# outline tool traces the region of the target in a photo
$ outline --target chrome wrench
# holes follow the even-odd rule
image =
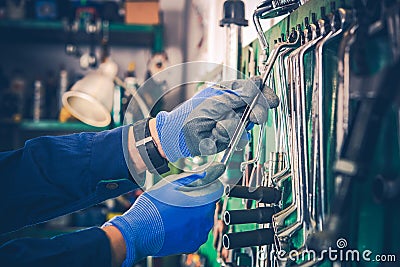
[[[255,106],[266,83],[267,78],[271,72],[273,66],[280,51],[284,48],[290,47],[294,47],[298,45],[299,35],[296,30],[294,33],[294,41],[290,42],[290,41],[278,44],[277,43],[272,51],[270,56],[267,61],[265,70],[262,76],[262,83],[260,89],[260,93],[256,95],[251,104],[247,106],[233,135],[228,146],[223,155],[221,162],[226,166],[231,156],[235,150],[244,130],[245,130],[250,115],[252,110]]]

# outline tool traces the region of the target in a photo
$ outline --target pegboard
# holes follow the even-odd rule
[[[362,180],[354,181],[351,187],[351,193],[346,203],[346,227],[341,231],[349,249],[356,249],[360,252],[370,250],[375,255],[383,254],[400,256],[400,230],[396,226],[400,221],[400,212],[395,211],[399,196],[384,200],[377,199],[376,194],[377,187],[382,187],[379,181],[385,180],[394,186],[399,183],[400,166],[399,145],[399,119],[398,104],[392,102],[384,116],[380,118],[382,122],[379,130],[374,131],[376,135],[376,149],[371,153],[369,170]],[[325,182],[324,198],[326,202],[324,213],[330,214],[337,191],[339,187],[335,165],[338,159],[337,143],[338,91],[340,81],[339,72],[338,53],[343,37],[342,36],[324,47],[322,58],[322,71],[324,82],[323,104],[321,111],[325,119],[323,123],[323,139],[321,143],[325,153],[324,163],[326,168],[323,174]],[[241,71],[249,77],[262,74],[262,65],[265,58],[271,54],[275,43],[284,42],[291,31],[299,25],[301,29],[305,28],[305,20],[307,16],[311,22],[314,13],[317,19],[321,18],[321,11],[325,8],[325,15],[338,8],[352,9],[352,1],[334,1],[310,0],[264,33],[269,45],[267,50],[263,52],[257,39],[243,49]],[[351,77],[350,85],[356,87],[363,83],[368,87],[369,83],[377,83],[379,79],[375,77],[394,62],[395,58],[391,57],[389,39],[384,29],[374,34],[369,34],[370,38],[364,42],[363,49],[371,52],[369,58],[364,58],[367,66],[361,66],[355,52],[350,59]],[[261,258],[264,246],[252,247],[253,262],[249,265],[242,257],[249,249],[236,249],[237,258],[233,255],[227,262],[215,260],[220,256],[211,245],[213,236],[210,234],[210,239],[200,252],[208,256],[209,266],[265,266],[271,266],[269,261]],[[313,128],[311,110],[314,102],[313,89],[313,70],[316,63],[312,50],[304,55],[305,69],[305,93],[306,131],[309,135]],[[270,112],[263,135],[263,145],[259,160],[267,173],[272,153],[276,151],[277,137],[275,127],[274,112]],[[301,228],[287,239],[288,250],[309,249],[306,243],[307,235]],[[287,208],[293,200],[292,176],[281,183],[282,193],[281,209]],[[380,266],[382,262],[351,261],[336,263],[326,260],[318,262],[319,266]],[[246,202],[232,198],[226,199],[228,211],[260,207],[256,202],[246,206]],[[268,225],[249,224],[230,227],[229,232],[243,232],[272,226]],[[253,155],[257,149],[257,138],[260,132],[260,126],[255,126],[252,131],[252,139],[246,152]],[[356,114],[357,107],[364,99],[352,94],[350,104],[350,119]],[[314,141],[310,137],[307,142],[306,157],[312,158],[313,152],[310,144]],[[296,213],[285,218],[284,225],[289,226],[296,221]],[[278,79],[275,68],[272,72],[274,76],[268,83],[275,90]],[[313,266],[318,264],[307,265],[305,259],[293,262],[294,266]],[[236,169],[245,158],[237,154],[236,164],[231,167]],[[361,75],[361,69],[367,70],[368,74]],[[356,124],[350,120],[350,126]],[[244,265],[237,265],[240,260]],[[368,31],[374,31],[371,26]]]

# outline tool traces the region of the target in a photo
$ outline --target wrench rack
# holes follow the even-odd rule
[[[218,266],[380,266],[379,263],[358,262],[354,263],[314,259],[312,255],[307,258],[292,259],[295,255],[311,249],[319,254],[326,244],[335,248],[337,239],[345,238],[351,248],[361,251],[367,248],[375,253],[396,253],[400,262],[400,231],[396,226],[400,221],[400,212],[395,208],[400,199],[399,104],[394,101],[399,90],[393,69],[400,73],[399,65],[391,66],[399,60],[400,34],[400,3],[377,1],[371,6],[380,7],[381,17],[365,19],[367,9],[353,10],[359,1],[313,1],[306,3],[269,30],[243,50],[242,72],[249,76],[265,74],[267,60],[274,56],[272,73],[263,76],[267,85],[274,89],[281,100],[280,107],[270,112],[266,125],[256,126],[252,131],[252,139],[244,153],[235,154],[228,175],[243,175],[236,192],[230,187],[215,216],[221,231],[214,231],[214,242],[217,252]],[[363,118],[358,110],[360,106],[372,114],[378,114],[379,123],[374,124],[367,118]],[[271,201],[260,193],[273,190],[280,192],[279,201]],[[361,133],[362,125],[380,125],[367,137]],[[384,98],[388,106],[375,109],[368,102],[371,97],[381,104]],[[357,150],[353,136],[359,136],[364,147]],[[242,216],[234,221],[230,219],[230,212]],[[367,51],[371,52],[368,58],[360,56]],[[298,42],[293,39],[294,33],[299,36]],[[249,192],[241,193],[244,187]],[[391,87],[384,92],[384,87]],[[277,251],[282,251],[278,258]]]

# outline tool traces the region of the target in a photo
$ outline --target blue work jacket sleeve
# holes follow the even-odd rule
[[[107,199],[112,198],[132,190],[138,186],[129,178],[129,172],[124,157],[122,135],[128,133],[128,125],[114,129],[97,133],[84,133],[61,136],[49,136],[36,138],[26,142],[24,147],[18,150],[0,153],[0,179],[1,183],[0,190],[1,195],[0,208],[3,215],[0,225],[0,234],[18,229],[25,226],[41,222],[97,204]]]
[[[49,239],[25,238],[11,241],[3,246],[0,250],[0,266],[7,266],[20,267],[24,266],[37,267],[49,266],[66,267],[86,267],[91,266],[102,267],[111,266],[111,252],[108,239],[104,231],[98,228],[91,228],[80,231],[62,235]]]

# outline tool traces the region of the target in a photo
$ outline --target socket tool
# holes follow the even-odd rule
[[[269,228],[261,229],[251,231],[232,233],[225,234],[223,237],[223,244],[224,248],[229,249],[240,248],[244,247],[257,246],[272,244],[274,240],[274,233],[273,229]]]
[[[250,199],[258,201],[262,203],[277,204],[281,199],[281,193],[278,189],[271,187],[265,187],[261,186],[256,188],[256,189],[244,186],[237,185],[233,187],[229,185],[227,185],[225,189],[225,192],[226,196],[238,198]]]
[[[254,223],[262,224],[267,223],[272,223],[272,215],[276,213],[279,209],[276,207],[259,207],[259,208],[247,210],[226,210],[223,216],[225,225],[241,224]]]

